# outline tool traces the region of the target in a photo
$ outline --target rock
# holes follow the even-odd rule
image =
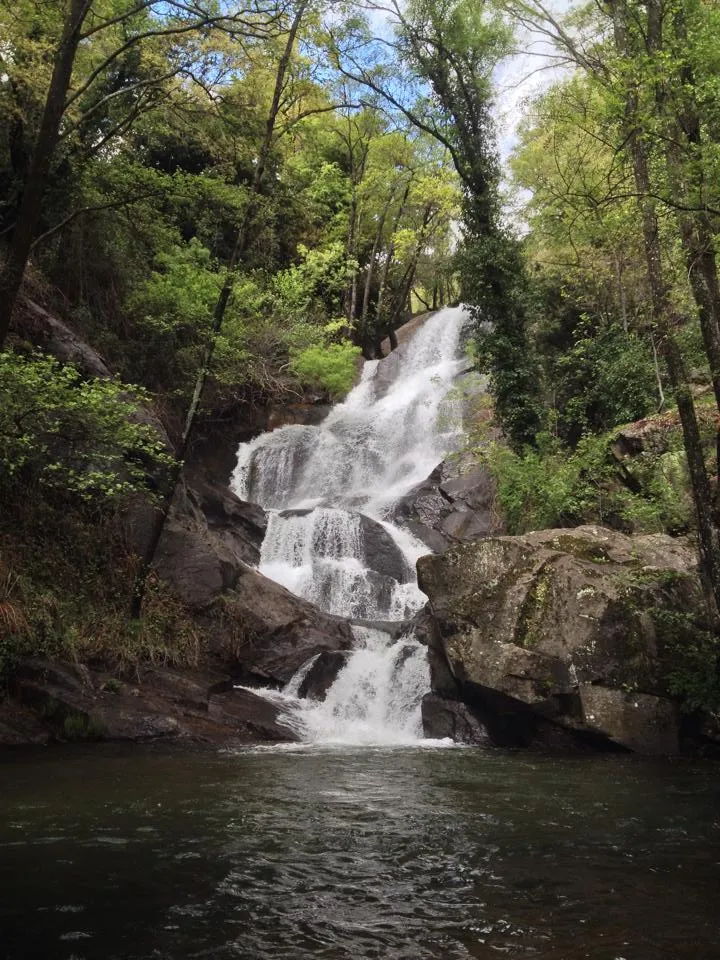
[[[233,690],[213,696],[209,700],[208,713],[211,718],[254,741],[277,742],[297,742],[298,736],[282,721],[281,712],[278,706],[251,691],[242,689]]]
[[[394,505],[392,518],[406,528],[435,552],[441,552],[454,542],[464,542],[502,533],[501,524],[494,507],[496,490],[494,482],[487,467],[473,465],[463,472],[458,472],[463,465],[452,461],[444,461],[424,480]]]
[[[298,693],[299,697],[320,700],[324,700],[328,691],[347,662],[348,656],[347,652],[333,651],[326,651],[319,655],[299,686]]]
[[[37,715],[32,710],[12,699],[6,697],[0,703],[0,746],[8,746],[13,747],[20,746],[45,745],[51,738],[50,732]]]
[[[410,582],[414,577],[414,572],[408,564],[401,549],[386,528],[379,522],[363,514],[354,511],[342,512],[335,510],[330,511],[319,508],[317,525],[312,529],[313,551],[316,556],[336,557],[336,545],[332,523],[329,534],[323,519],[336,518],[343,522],[349,517],[357,525],[358,559],[369,569],[380,576],[402,583]],[[313,516],[316,507],[287,509],[278,514],[283,519],[301,518]]]
[[[234,587],[224,595],[217,611],[216,647],[234,675],[244,682],[281,686],[287,683],[303,664],[313,657],[326,651],[348,650],[354,642],[348,622],[324,613],[249,567],[240,568]]]
[[[200,476],[195,475],[190,478],[188,485],[190,498],[202,512],[209,529],[217,536],[245,562],[255,564],[259,563],[261,546],[267,527],[267,513],[258,505],[242,501],[227,487],[210,481]]]
[[[360,525],[362,546],[364,555],[363,559],[368,567],[380,575],[394,579],[399,583],[406,583],[414,578],[414,572],[409,566],[401,550],[389,532],[379,523],[363,514],[358,514]]]
[[[392,640],[397,640],[402,636],[413,631],[415,621],[410,619],[406,620],[370,620],[359,618],[355,618],[351,620],[352,626],[363,627],[374,630],[379,630],[389,635]]]
[[[447,696],[453,680],[457,695],[484,714],[502,714],[504,729],[516,728],[519,743],[525,736],[523,729],[533,725],[532,739],[542,738],[537,718],[584,738],[646,753],[670,753],[678,750],[679,724],[676,703],[668,693],[667,680],[681,650],[702,628],[703,597],[697,573],[695,552],[689,544],[661,535],[630,537],[604,528],[587,526],[568,530],[548,530],[517,537],[494,537],[450,548],[445,555],[422,557],[418,562],[420,587],[429,597],[435,633],[430,635],[434,690]]]
[[[87,377],[103,379],[111,377],[111,372],[100,354],[78,336],[62,321],[28,298],[22,297],[13,326],[18,334],[64,363],[72,363]]]
[[[679,724],[677,706],[667,699],[640,693],[632,693],[597,685],[579,684],[580,701],[585,722],[600,730],[616,742],[635,752],[647,754],[671,754],[678,751]]]
[[[449,664],[440,633],[437,622],[433,616],[429,604],[415,617],[413,633],[418,642],[427,646],[432,691],[442,697],[457,700],[458,686]]]
[[[328,415],[332,409],[332,405],[326,403],[305,401],[297,403],[285,404],[271,404],[268,408],[266,430],[272,431],[283,426],[297,424],[315,426],[320,424]]]
[[[421,707],[424,737],[432,739],[450,739],[455,742],[476,745],[488,745],[490,741],[487,731],[480,719],[468,705],[458,700],[444,698],[430,692],[423,699]]]
[[[11,694],[0,703],[0,746],[39,744],[51,741],[88,740],[138,741],[172,739],[217,743],[287,742],[298,739],[281,719],[279,707],[260,695],[247,690],[236,690],[228,674],[200,669],[149,669],[131,684],[86,666],[39,660],[25,660],[14,674]]]
[[[638,421],[623,428],[616,433],[610,447],[612,454],[619,460],[644,454],[660,455],[666,453],[669,448],[673,430],[677,430],[678,425],[677,416],[665,415]]]

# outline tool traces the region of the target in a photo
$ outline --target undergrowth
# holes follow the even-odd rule
[[[619,431],[615,430],[601,435],[588,435],[582,438],[575,449],[569,449],[548,433],[540,437],[537,449],[528,449],[518,454],[499,442],[489,444],[482,455],[497,484],[497,504],[508,533],[519,534],[534,530],[597,523],[628,532],[686,532],[692,524],[692,505],[688,490],[687,469],[679,435],[672,434],[666,449],[659,453],[645,452],[622,461],[612,454],[612,445]]]
[[[125,677],[139,676],[144,665],[192,665],[198,661],[200,636],[182,604],[159,579],[150,577],[142,619],[130,620],[128,614],[136,561],[124,541],[118,516],[112,513],[88,512],[66,503],[51,504],[34,490],[35,496],[13,504],[0,520],[0,676],[7,676],[22,657],[39,657],[102,665]]]

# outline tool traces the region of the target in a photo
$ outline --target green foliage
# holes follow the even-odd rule
[[[620,466],[610,453],[613,433],[604,435],[587,434],[572,451],[547,434],[540,434],[537,448],[518,453],[501,444],[492,444],[486,458],[497,484],[498,503],[509,534],[518,534],[533,530],[576,525],[586,522],[603,524],[634,532],[671,532],[686,529],[693,515],[687,492],[687,472],[683,454],[675,448],[659,456],[645,454],[635,458],[631,466]]]
[[[617,325],[602,326],[595,330],[587,317],[582,317],[573,332],[573,343],[557,357],[553,365],[554,402],[558,413],[558,430],[561,436],[571,440],[590,431],[603,431],[617,425],[639,419],[649,413],[657,402],[657,388],[649,348],[636,335],[626,333]]]
[[[709,631],[700,629],[688,618],[670,611],[662,611],[662,615],[654,614],[653,618],[667,639],[669,667],[664,677],[669,693],[679,698],[685,712],[703,711],[716,712],[720,709],[720,646],[716,637]]]
[[[84,501],[108,506],[140,491],[147,491],[148,471],[167,467],[171,461],[152,426],[135,420],[140,403],[148,400],[141,391],[114,380],[84,380],[76,369],[40,355],[25,357],[4,351],[0,356],[0,447],[3,453],[0,468],[0,489],[38,486],[44,489],[68,493]]]
[[[291,367],[303,383],[322,388],[335,397],[343,396],[350,388],[356,375],[360,349],[346,341],[340,344],[332,343],[325,346],[311,347],[300,352],[291,362]]]
[[[174,246],[170,250],[159,253],[156,259],[156,269],[130,299],[128,305],[139,327],[144,327],[157,337],[174,338],[180,342],[189,332],[194,335],[198,327],[205,330],[209,329],[212,312],[223,282],[223,276],[213,264],[210,251],[193,238],[187,246]]]
[[[476,330],[476,355],[480,369],[488,371],[497,422],[515,450],[534,444],[542,422],[539,388],[540,384],[537,360],[529,337],[525,303],[525,272],[518,243],[507,235],[498,232],[491,236],[467,237],[460,258],[460,267],[463,299],[474,307],[473,313]]]

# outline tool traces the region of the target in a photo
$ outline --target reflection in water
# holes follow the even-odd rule
[[[709,960],[717,957],[717,893],[720,876],[720,769],[709,765],[661,763],[613,758],[560,761],[459,750],[307,750],[259,750],[224,756],[67,750],[3,763],[0,808],[0,955],[4,958],[123,958],[258,958],[390,958],[396,960],[526,957],[560,960]]]

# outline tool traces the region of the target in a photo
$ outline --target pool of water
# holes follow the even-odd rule
[[[520,957],[560,960],[716,960],[720,954],[720,766],[611,757],[560,760],[462,749],[286,749],[217,754],[95,747],[54,749],[38,754],[10,754],[0,760],[0,956],[3,960],[116,958],[120,960],[195,958],[402,960]]]

